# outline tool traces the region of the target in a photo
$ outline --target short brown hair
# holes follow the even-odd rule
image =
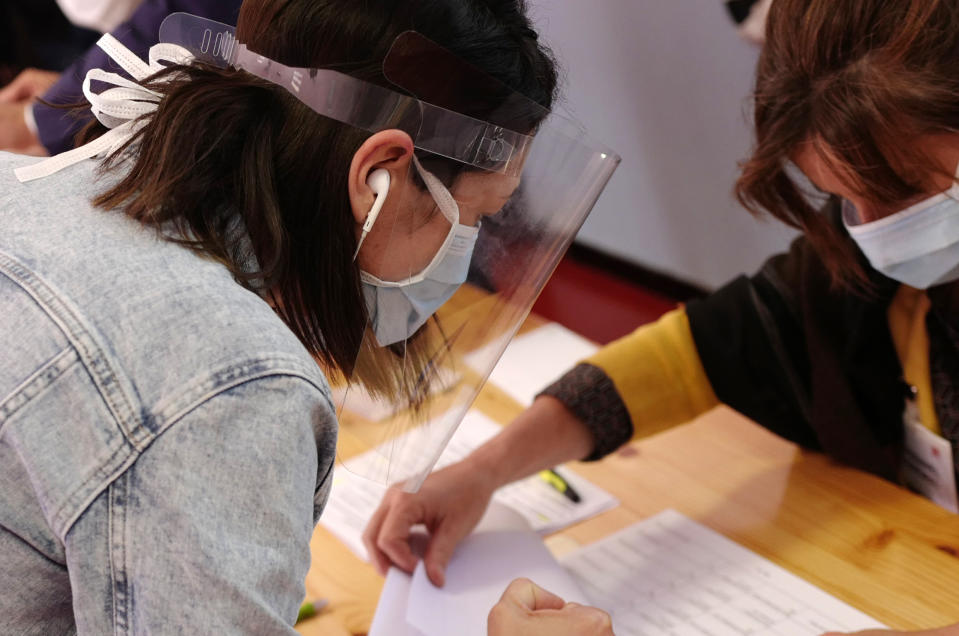
[[[811,143],[822,159],[863,199],[885,207],[921,196],[926,177],[942,168],[908,143],[920,136],[959,132],[959,2],[951,0],[775,0],[767,22],[766,43],[758,64],[754,100],[755,146],[736,184],[737,199],[754,214],[765,212],[807,233],[838,280],[865,280],[852,247],[803,192],[809,187],[789,174],[789,162],[803,143]]]
[[[269,297],[278,314],[328,372],[350,376],[365,334],[368,317],[357,265],[355,222],[349,206],[347,182],[350,159],[370,133],[317,115],[283,88],[241,71],[196,64],[187,66],[173,65],[143,83],[162,97],[156,112],[144,117],[134,138],[105,161],[104,167],[123,176],[93,201],[105,209],[118,209],[180,243],[224,264],[238,281]],[[534,108],[508,110],[512,122],[533,129],[553,104],[558,78],[552,56],[531,31],[525,0],[490,2],[483,0],[246,0],[241,7],[236,35],[255,52],[292,66],[331,68],[397,91],[384,75],[383,62],[399,33],[413,28],[502,83],[502,94],[474,92],[462,112],[478,119],[492,119],[515,90],[539,104]],[[418,343],[408,351],[404,342],[377,353],[380,364],[367,388],[383,393],[420,394],[418,375],[405,368],[413,349],[426,349],[418,358],[427,359],[430,343]],[[85,129],[83,141],[103,132],[102,126]],[[408,113],[397,113],[396,127],[402,128]],[[430,169],[451,161],[433,157]]]

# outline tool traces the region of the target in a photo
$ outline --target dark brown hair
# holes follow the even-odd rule
[[[370,133],[319,116],[282,88],[241,71],[197,64],[171,67],[144,83],[163,97],[136,136],[107,161],[104,168],[125,171],[124,177],[94,201],[100,207],[121,209],[134,218],[164,231],[173,228],[178,241],[225,264],[239,281],[270,297],[278,313],[308,349],[328,369],[350,376],[368,319],[357,266],[352,261],[356,246],[355,225],[348,198],[347,178],[351,157]],[[507,86],[541,105],[536,118],[552,105],[557,81],[553,60],[531,31],[522,0],[245,0],[240,11],[236,36],[253,51],[292,67],[331,68],[398,91],[383,75],[383,61],[396,37],[405,30],[418,31]],[[469,102],[464,113],[483,120],[495,114],[506,96],[488,93]],[[405,389],[372,380],[383,391]],[[86,140],[103,130],[88,130]],[[532,119],[524,124],[528,130],[538,122]]]
[[[959,132],[959,3],[951,0],[775,0],[767,21],[766,43],[759,61],[754,98],[755,146],[735,187],[738,200],[755,215],[765,212],[808,234],[837,280],[863,283],[867,279],[849,239],[842,235],[805,192],[809,186],[790,174],[788,163],[803,144],[810,143],[823,161],[859,196],[881,208],[909,201],[924,193],[929,175],[943,170],[932,158],[917,151],[911,142],[923,136]]]

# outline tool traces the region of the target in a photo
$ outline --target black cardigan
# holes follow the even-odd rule
[[[874,289],[870,294],[833,286],[825,266],[808,241],[802,237],[796,240],[788,253],[770,259],[755,276],[736,279],[704,300],[690,303],[687,309],[692,335],[705,370],[718,399],[777,434],[810,449],[821,450],[846,464],[896,480],[898,450],[903,435],[902,414],[907,389],[888,327],[887,309],[899,285],[869,269]]]

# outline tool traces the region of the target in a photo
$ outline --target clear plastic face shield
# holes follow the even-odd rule
[[[619,156],[590,142],[579,128],[543,109],[414,31],[398,37],[384,63],[384,76],[400,90],[394,91],[329,69],[293,69],[251,52],[233,37],[233,28],[185,14],[172,14],[161,26],[160,41],[182,45],[202,61],[239,68],[279,85],[321,115],[369,133],[397,129],[409,134],[416,152],[405,173],[372,171],[367,182],[377,196],[358,235],[357,255],[370,321],[350,377],[330,377],[341,425],[338,454],[346,470],[384,484],[399,484],[414,492],[431,471],[507,345],[523,323],[533,303],[619,163]],[[463,112],[484,112],[482,120]]]

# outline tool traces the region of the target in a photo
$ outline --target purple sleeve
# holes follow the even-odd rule
[[[186,12],[229,24],[235,24],[241,0],[145,0],[129,19],[114,30],[111,34],[142,59],[146,59],[150,47],[157,43],[160,24],[167,15],[176,12]],[[41,143],[51,155],[72,149],[74,136],[92,117],[88,112],[80,117],[68,110],[53,108],[37,102],[33,108]],[[93,46],[62,73],[61,77],[43,96],[44,100],[53,104],[69,104],[83,101],[82,84],[88,70],[97,67],[123,74],[122,70],[98,46]]]

